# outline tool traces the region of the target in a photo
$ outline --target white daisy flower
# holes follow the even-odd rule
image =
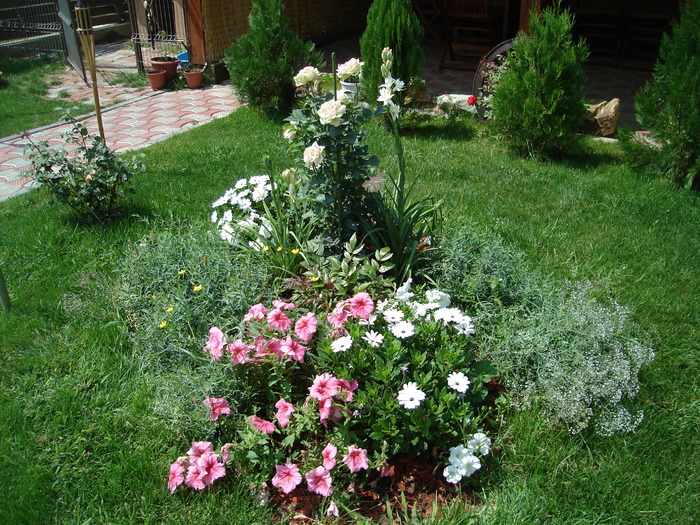
[[[380,333],[373,331],[375,330],[370,330],[361,338],[369,343],[374,349],[380,346],[384,339],[384,336]]]
[[[418,407],[425,398],[425,393],[420,390],[415,382],[410,382],[403,385],[402,389],[399,392],[397,398],[400,405],[407,409],[413,409]]]
[[[404,339],[414,335],[415,329],[412,323],[406,321],[402,321],[397,323],[390,326],[390,329],[394,336],[400,339]]]
[[[331,345],[331,349],[336,353],[340,352],[344,352],[351,347],[353,342],[352,338],[349,334],[348,336],[341,337],[335,340]]]
[[[394,308],[384,311],[384,317],[387,322],[391,324],[401,322],[404,318],[404,313],[400,310]]]
[[[469,388],[470,384],[470,380],[466,375],[461,372],[454,372],[449,375],[447,379],[448,385],[453,389],[461,393],[465,393]]]

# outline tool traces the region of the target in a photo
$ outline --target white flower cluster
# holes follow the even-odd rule
[[[383,63],[381,67],[381,71],[384,77],[384,82],[379,89],[379,95],[377,100],[385,106],[389,115],[393,121],[397,121],[400,113],[400,108],[393,100],[394,95],[405,88],[404,82],[398,79],[394,79],[391,74],[391,70],[393,61],[393,51],[388,47],[383,49],[382,54],[382,59]]]
[[[267,238],[270,234],[270,227],[269,220],[265,217],[260,215],[255,209],[255,203],[259,203],[267,198],[272,190],[272,184],[268,175],[256,175],[248,179],[244,178],[237,181],[233,188],[228,190],[212,204],[213,211],[211,218],[212,222],[216,223],[221,238],[229,242],[234,242],[236,231],[256,232],[258,237]],[[258,241],[251,241],[251,246],[257,249],[262,249],[262,243]],[[220,216],[218,208],[226,208]]]
[[[481,460],[475,455],[478,453],[482,456],[490,454],[491,440],[483,433],[474,433],[466,446],[459,445],[450,449],[449,465],[444,469],[443,474],[446,480],[451,483],[459,483],[463,477],[469,477],[475,472],[481,468]]]

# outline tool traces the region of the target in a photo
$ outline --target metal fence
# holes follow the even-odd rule
[[[58,10],[56,0],[2,0],[0,7],[0,57],[26,57],[38,54],[55,53],[64,54],[65,50],[63,36],[57,14]]]
[[[177,56],[188,50],[189,42],[187,31],[187,17],[185,0],[130,0],[129,8],[132,14],[132,23],[133,27],[132,40],[139,69],[142,70],[149,67],[150,59],[157,56]]]

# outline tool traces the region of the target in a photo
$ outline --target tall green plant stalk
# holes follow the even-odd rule
[[[9,311],[11,307],[11,303],[4,278],[1,269],[0,271],[0,301],[5,311]]]

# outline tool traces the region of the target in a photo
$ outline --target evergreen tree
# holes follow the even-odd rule
[[[422,79],[422,72],[424,61],[424,54],[421,46],[424,35],[423,27],[413,10],[411,0],[374,0],[367,17],[367,27],[360,41],[361,52],[363,63],[363,87],[371,100],[376,100],[380,85],[384,82],[381,70],[382,61],[381,54],[384,47],[390,47],[393,51],[394,57],[391,76],[405,81],[409,89]]]
[[[254,0],[249,17],[249,31],[243,35],[226,51],[224,61],[229,70],[232,84],[251,106],[268,113],[288,113],[291,109],[295,93],[293,77],[305,65],[319,66],[322,61],[321,54],[314,50],[314,44],[310,42],[306,43],[299,38],[289,26],[289,22],[284,12],[284,6],[281,0]]]
[[[638,121],[651,132],[662,144],[661,154],[664,172],[679,184],[700,191],[700,0],[691,0],[682,5],[680,23],[673,26],[671,35],[664,35],[652,78],[637,94],[635,101]]]
[[[589,55],[585,42],[573,43],[572,34],[573,18],[569,12],[546,7],[540,14],[532,14],[530,22],[531,36],[519,35],[492,96],[493,110],[493,123],[500,133],[517,153],[537,157],[551,157],[559,154],[574,143],[585,117],[584,92],[585,75],[581,66]]]

